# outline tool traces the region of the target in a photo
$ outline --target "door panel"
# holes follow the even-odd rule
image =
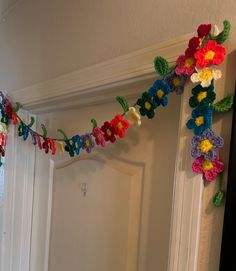
[[[75,271],[79,270],[88,271],[94,270],[98,271],[111,270],[117,271],[124,270],[130,271],[137,270],[137,246],[139,226],[141,175],[138,174],[139,168],[131,175],[129,171],[129,164],[124,163],[122,167],[114,169],[112,165],[103,161],[87,159],[85,160],[79,160],[66,166],[54,167],[53,182],[53,190],[50,243],[49,271],[62,271],[66,270]],[[128,172],[123,172],[125,168]]]

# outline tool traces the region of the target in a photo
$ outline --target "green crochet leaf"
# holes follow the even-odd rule
[[[218,112],[226,112],[232,109],[233,104],[234,100],[234,95],[232,94],[230,94],[228,95],[218,102],[212,105],[211,107],[213,111]]]
[[[31,115],[31,119],[29,124],[28,127],[32,127],[33,126],[35,122],[35,118],[32,116]]]
[[[218,191],[214,197],[213,202],[216,207],[220,207],[222,204],[225,197],[225,192],[221,190],[219,191]]]
[[[97,121],[95,119],[91,119],[91,122],[94,130],[97,126]]]
[[[157,56],[154,60],[154,66],[157,73],[163,77],[168,74],[170,69],[169,70],[169,65],[166,59],[162,58],[164,57]]]
[[[18,112],[21,107],[22,109],[22,105],[18,102],[16,102],[16,105],[14,109],[13,110],[16,114]]]
[[[41,124],[41,127],[43,131],[43,136],[46,137],[47,135],[47,130],[44,124]]]
[[[228,38],[231,27],[231,25],[229,21],[225,20],[223,23],[223,31],[216,36],[212,36],[212,34],[210,37],[211,39],[216,41],[219,44],[221,44],[225,42]]]
[[[128,102],[127,101],[124,97],[120,96],[117,96],[116,99],[120,104],[122,107],[124,111],[124,113],[128,112],[129,110]]]
[[[68,138],[65,132],[61,129],[57,129],[57,131],[61,134],[62,134],[63,137],[65,141],[69,139]]]

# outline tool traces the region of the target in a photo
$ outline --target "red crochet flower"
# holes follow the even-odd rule
[[[1,145],[0,148],[0,156],[4,157],[5,155],[5,151],[3,147]]]
[[[123,119],[121,115],[116,115],[112,121],[111,122],[112,127],[113,125],[115,135],[117,135],[121,138],[124,138],[125,136],[126,131],[130,126],[129,122],[128,121]]]
[[[199,47],[201,43],[201,41],[198,37],[194,37],[190,39],[189,42],[188,47],[185,52],[186,55],[190,55],[193,56],[196,51]]]
[[[197,30],[198,34],[199,39],[200,38],[203,38],[208,35],[211,30],[211,24],[201,24],[198,28]]]
[[[109,141],[113,143],[116,141],[115,133],[114,132],[114,128],[110,122],[106,121],[101,128],[101,129],[104,133],[104,135],[105,141]]]
[[[0,146],[4,146],[5,144],[5,134],[4,133],[0,133]]]
[[[197,51],[194,55],[195,58],[197,62],[195,64],[201,68],[203,68],[209,65],[218,65],[222,63],[224,59],[226,52],[226,51],[225,47],[222,46],[217,44],[216,41],[210,40],[205,44],[205,46]]]

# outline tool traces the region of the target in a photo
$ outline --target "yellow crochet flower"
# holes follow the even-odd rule
[[[57,141],[58,149],[60,153],[64,153],[65,149],[64,148],[64,143],[60,141]]]
[[[8,133],[8,129],[6,125],[7,124],[2,123],[0,123],[0,133],[8,134],[6,133]]]
[[[213,67],[206,67],[202,69],[197,69],[197,73],[195,73],[191,75],[191,80],[193,83],[200,82],[202,87],[206,87],[210,86],[212,79],[216,80],[220,78],[221,78],[222,74],[221,71]]]
[[[130,124],[136,124],[138,126],[142,125],[141,124],[141,117],[139,113],[137,111],[135,107],[130,107],[128,112],[126,114],[128,121],[129,119]]]

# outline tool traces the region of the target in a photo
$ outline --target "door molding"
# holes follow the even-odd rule
[[[135,97],[142,92],[147,87],[147,83],[150,84],[157,75],[153,67],[153,59],[158,55],[165,57],[169,63],[174,64],[178,56],[184,52],[189,39],[194,35],[192,33],[178,38],[141,49],[122,56],[75,71],[44,82],[13,91],[10,91],[15,100],[21,103],[26,108],[36,113],[42,113],[76,107],[91,105],[108,102],[114,100],[114,93],[120,96],[124,96],[128,98]]]
[[[9,129],[4,170],[4,199],[3,230],[0,234],[3,234],[2,243],[2,252],[0,256],[0,271],[10,270],[11,271],[25,271],[30,269],[30,264],[31,229],[33,202],[34,177],[35,161],[35,146],[28,142],[23,145],[21,141],[23,139],[17,137],[17,131],[15,126],[11,126]],[[27,121],[30,119],[31,115],[25,111],[22,111],[22,117]]]
[[[156,77],[153,66],[153,60],[155,56],[160,55],[166,58],[169,62],[173,63],[176,59],[186,48],[188,41],[192,34],[189,34],[173,40],[139,50],[90,67],[57,77],[51,80],[11,92],[12,97],[23,104],[28,109],[39,114],[45,112],[52,112],[52,111],[91,105],[107,102],[113,100],[115,95],[121,95],[128,98],[138,96]],[[168,271],[193,271],[197,270],[197,264],[200,224],[201,220],[202,188],[203,190],[201,177],[192,175],[189,154],[190,149],[189,145],[191,134],[185,127],[185,123],[190,114],[187,103],[188,99],[187,88],[182,97],[178,142],[175,177],[175,186],[173,197],[171,235]]]

